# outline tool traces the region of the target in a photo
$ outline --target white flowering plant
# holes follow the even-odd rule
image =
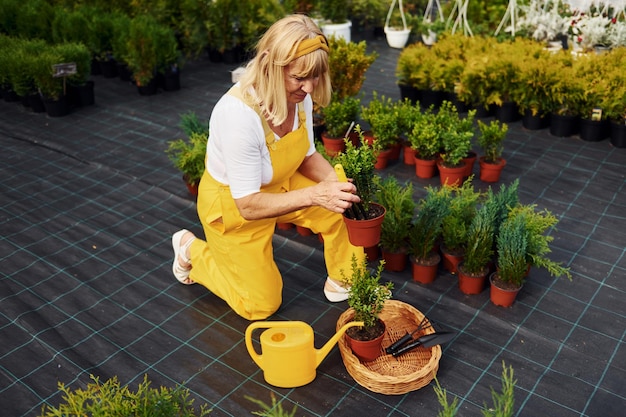
[[[520,18],[518,26],[521,33],[537,41],[551,41],[556,40],[559,36],[567,34],[570,26],[569,8],[560,1],[544,0],[532,0],[526,5],[520,5]]]
[[[587,13],[581,12],[573,18],[571,23],[570,32],[573,36],[573,40],[584,50],[590,50],[597,46],[609,46],[609,34],[611,25],[616,22],[615,18],[611,18],[605,15],[595,12]]]

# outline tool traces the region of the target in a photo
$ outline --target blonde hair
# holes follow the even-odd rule
[[[278,125],[286,120],[288,111],[288,105],[286,97],[284,68],[293,62],[296,76],[304,78],[313,77],[319,77],[319,82],[311,94],[313,101],[323,107],[329,103],[332,94],[328,60],[329,56],[328,52],[322,48],[315,49],[311,52],[296,58],[298,46],[303,40],[315,38],[323,34],[317,25],[307,16],[299,14],[294,14],[285,17],[272,25],[262,37],[256,47],[256,55],[248,64],[245,72],[240,81],[242,92],[245,98],[257,103],[273,124]],[[250,94],[250,87],[254,87],[256,98]]]

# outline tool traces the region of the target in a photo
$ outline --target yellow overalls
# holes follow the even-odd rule
[[[218,182],[205,170],[199,188],[197,211],[205,233],[206,241],[197,238],[190,247],[191,270],[190,278],[197,283],[201,284],[228,303],[237,314],[249,320],[265,319],[279,309],[282,301],[282,278],[273,258],[272,238],[276,222],[292,223],[312,229],[316,233],[322,233],[324,244],[324,255],[329,276],[338,280],[342,280],[341,269],[348,278],[351,274],[351,259],[354,252],[359,262],[365,257],[363,248],[353,246],[349,243],[347,231],[341,215],[319,207],[311,207],[276,218],[247,221],[240,215],[228,186]],[[299,127],[276,142],[274,134],[256,106],[252,106],[263,122],[265,136],[273,169],[273,178],[269,184],[262,186],[261,192],[276,193],[307,187],[316,183],[297,172],[309,147],[305,114],[301,103],[298,112]],[[228,93],[241,98],[239,87],[233,87]]]

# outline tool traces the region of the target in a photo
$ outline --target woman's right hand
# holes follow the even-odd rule
[[[312,187],[312,199],[313,205],[320,206],[337,213],[342,213],[354,203],[360,202],[360,198],[356,194],[356,186],[350,182],[328,181],[323,181]]]

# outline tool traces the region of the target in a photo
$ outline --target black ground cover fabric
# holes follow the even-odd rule
[[[117,375],[121,383],[136,387],[146,374],[155,385],[188,387],[197,404],[206,403],[213,409],[212,416],[245,416],[258,409],[246,396],[269,402],[271,392],[289,409],[297,403],[299,416],[435,416],[439,408],[432,386],[400,396],[379,395],[359,386],[346,371],[336,347],[319,366],[316,379],[304,388],[280,389],[269,386],[247,352],[242,338],[248,324],[202,286],[180,286],[171,275],[171,234],[182,227],[201,234],[194,203],[164,152],[168,141],[183,135],[177,125],[183,112],[195,111],[201,120],[207,120],[213,105],[230,84],[230,66],[201,59],[182,68],[182,90],[144,97],[130,83],[95,76],[96,104],[57,119],[33,113],[18,103],[0,102],[0,408],[5,416],[36,416],[44,403],[59,404],[58,381],[75,388],[86,386],[90,373],[104,379]],[[460,397],[459,416],[478,416],[484,404],[491,404],[490,387],[499,389],[503,362],[515,369],[515,407],[517,416],[617,416],[626,408],[626,284],[626,149],[613,149],[607,140],[595,143],[550,136],[547,130],[527,131],[518,122],[512,123],[505,145],[506,166],[501,184],[519,178],[521,202],[548,209],[560,218],[551,257],[572,267],[573,281],[550,278],[546,272],[533,269],[514,306],[505,310],[490,303],[488,291],[469,297],[459,292],[456,277],[441,270],[434,284],[424,286],[411,281],[411,270],[383,275],[395,283],[394,298],[415,306],[433,321],[437,329],[457,332],[457,337],[444,347],[437,378],[449,394]],[[275,257],[285,280],[284,304],[271,320],[303,320],[313,326],[318,349],[334,334],[335,323],[348,304],[329,304],[321,293],[325,275],[321,244],[316,236],[299,236],[294,229],[277,233],[274,240]],[[384,39],[367,39],[380,54],[364,82],[365,98],[375,90],[394,99],[400,98],[394,75],[398,51],[387,48]],[[415,182],[416,199],[424,195],[424,186],[438,185],[439,179],[418,180],[412,168],[399,161],[380,173]],[[475,185],[484,190],[488,185],[475,179]]]

